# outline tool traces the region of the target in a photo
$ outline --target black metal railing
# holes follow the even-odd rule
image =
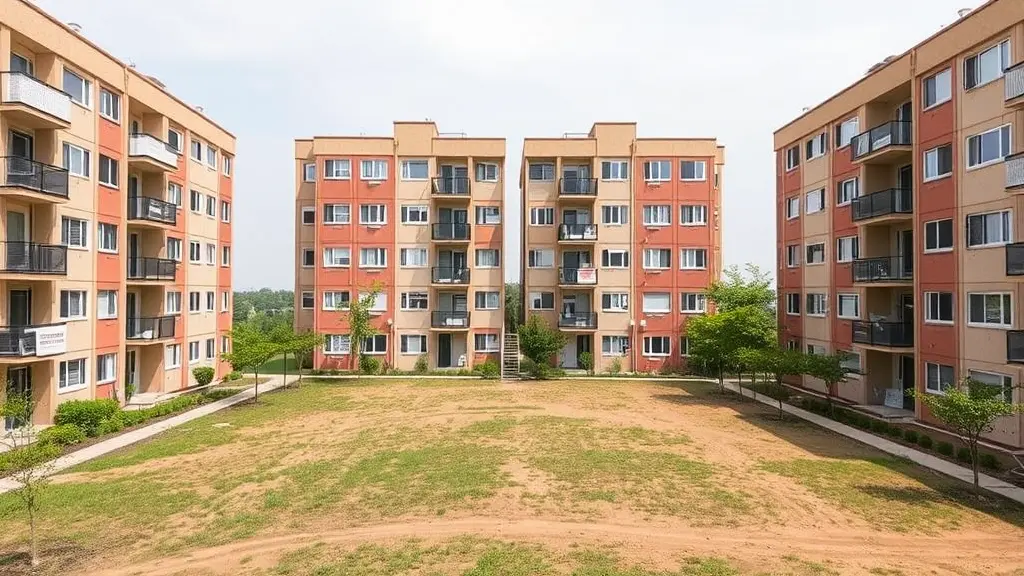
[[[852,201],[851,210],[852,220],[857,221],[893,214],[912,214],[912,190],[908,188],[892,188],[856,198]]]
[[[471,225],[468,223],[459,223],[450,222],[446,223],[436,223],[432,225],[432,240],[470,240],[470,231]]]
[[[597,328],[597,313],[573,313],[571,314],[560,314],[558,318],[558,327],[564,328],[593,329]]]
[[[15,156],[8,156],[3,158],[5,166],[4,187],[20,187],[63,198],[69,198],[69,177],[66,169]]]
[[[431,318],[431,326],[438,328],[469,328],[469,311],[433,311]]]
[[[578,267],[574,268],[566,267],[560,267],[558,281],[559,285],[596,285],[598,272],[596,268],[590,267]]]
[[[3,246],[2,255],[4,259],[0,270],[10,273],[22,273],[64,275],[67,273],[67,247],[57,245],[39,244],[31,242],[9,242],[2,242]]]
[[[1006,189],[1012,189],[1015,193],[1020,191],[1017,189],[1024,187],[1024,152],[1020,152],[1006,157],[1004,160],[1006,176],[1005,177],[1005,185]]]
[[[470,269],[467,267],[434,267],[432,270],[432,283],[441,284],[468,284],[470,280]]]
[[[150,197],[140,196],[128,196],[128,220],[144,220],[168,224],[176,226],[177,210],[174,204]]]
[[[1024,275],[1024,242],[1018,242],[1005,245],[1005,275],[1010,276],[1019,276]]]
[[[912,264],[912,259],[908,257],[897,256],[858,259],[853,262],[853,281],[858,282],[883,282],[908,281],[913,279]]]
[[[850,147],[852,160],[857,160],[891,146],[912,146],[912,123],[908,121],[891,121],[875,127],[866,132],[859,134],[852,139]]]
[[[852,342],[860,344],[891,347],[912,347],[914,343],[913,332],[913,324],[908,322],[886,322],[852,321]]]
[[[175,316],[171,315],[156,317],[140,317],[136,318],[128,317],[126,323],[126,339],[131,340],[154,340],[168,338],[173,338],[175,335]]]
[[[596,196],[598,187],[598,178],[593,178],[564,177],[559,180],[559,195],[564,196]]]
[[[1010,330],[1006,332],[1007,363],[1024,364],[1024,330]]]
[[[66,323],[52,323],[54,324],[11,326],[0,326],[0,357],[14,357],[35,356],[37,351],[37,337],[35,333],[36,329],[49,327],[64,326]]]
[[[465,196],[470,194],[470,179],[467,177],[436,177],[432,178],[433,188],[433,193],[437,195],[444,195]]]
[[[171,259],[147,257],[134,257],[127,260],[127,279],[132,280],[175,280],[177,262]]]
[[[559,231],[558,240],[596,240],[598,228],[596,224],[560,224]]]

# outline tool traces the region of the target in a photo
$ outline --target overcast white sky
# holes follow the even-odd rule
[[[594,121],[637,121],[640,137],[715,137],[728,148],[723,213],[726,264],[752,262],[771,270],[775,262],[773,130],[860,77],[872,63],[904,50],[957,19],[956,9],[978,7],[982,0],[861,0],[854,4],[828,0],[718,0],[710,3],[673,0],[375,0],[371,1],[291,0],[285,3],[244,0],[37,0],[37,4],[63,21],[82,24],[84,34],[115,55],[163,81],[178,97],[199,106],[237,136],[234,281],[236,289],[293,287],[293,140],[297,137],[338,134],[390,135],[392,120],[436,120],[441,131],[507,139],[506,276],[518,279],[519,215],[518,169],[523,138],[587,131]]]

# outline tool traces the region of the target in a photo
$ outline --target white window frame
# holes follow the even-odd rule
[[[629,308],[629,292],[606,292],[601,295],[601,307],[602,312],[628,312]],[[608,298],[608,306],[606,307],[604,303],[606,295]]]
[[[707,226],[707,206],[699,204],[693,205],[685,204],[680,206],[680,226]]]
[[[501,211],[500,206],[494,206],[478,205],[475,210],[476,214],[476,224],[481,225],[488,225],[495,226],[501,224]]]
[[[837,296],[837,318],[844,319],[856,320],[860,318],[860,295],[856,293],[839,293]],[[848,303],[852,301],[853,309],[854,307],[853,314],[848,313],[844,313],[844,303]]]
[[[388,177],[388,161],[385,159],[364,159],[360,161],[360,179],[367,181],[386,181]]]
[[[182,240],[178,238],[168,237],[166,241],[166,248],[167,258],[178,262],[182,262]]]
[[[190,251],[189,264],[197,264],[201,263],[201,244],[197,241],[189,241]]]
[[[788,172],[792,171],[799,167],[801,154],[800,145],[795,145],[785,150],[785,171]]]
[[[555,177],[554,168],[555,168],[554,163],[548,162],[528,162],[528,181],[554,181]],[[539,172],[535,178],[534,167],[538,168]]]
[[[550,269],[555,267],[555,251],[552,249],[542,248],[528,249],[527,260],[527,267],[531,269]]]
[[[1013,292],[986,291],[988,292],[966,292],[966,320],[968,326],[978,328],[1011,329],[1014,325],[1015,315]],[[972,296],[980,296],[983,300],[983,306],[982,315],[986,317],[987,306],[991,297],[998,297],[999,302],[1000,322],[976,321],[972,321]],[[1009,313],[1009,322],[1004,321],[1007,310]]]
[[[68,94],[72,102],[78,105],[91,110],[92,106],[92,82],[83,75],[66,66],[63,66],[62,85],[62,91]],[[68,74],[74,77],[81,81],[81,90],[76,92],[71,90],[66,84]]]
[[[706,296],[702,293],[688,292],[682,292],[680,295],[680,312],[683,314],[704,314],[707,310]]]
[[[924,223],[924,244],[923,253],[935,253],[952,252],[954,245],[954,237],[955,232],[953,219],[949,218],[930,221]],[[939,225],[944,222],[949,222],[951,231],[950,238],[950,242],[949,246],[940,246],[940,231]],[[935,238],[936,244],[934,248],[928,246],[928,231],[930,227],[934,227],[935,231]]]
[[[601,161],[601,181],[624,181],[628,180],[629,168],[629,160],[610,159]],[[608,176],[605,176],[606,168]]]
[[[813,317],[825,317],[828,313],[828,296],[824,293],[806,293],[806,306],[805,315]]]
[[[307,226],[316,224],[316,207],[312,206],[304,206],[301,210],[302,216],[301,221],[301,225]],[[311,221],[307,221],[307,213],[312,215]]]
[[[400,334],[400,355],[412,355],[416,356],[428,353],[428,339],[426,334]],[[417,343],[415,347],[411,346],[413,342]]]
[[[1007,209],[980,213],[968,214],[966,218],[966,228],[965,241],[967,248],[984,248],[1002,246],[1011,242],[1013,238],[1013,215],[1012,210]],[[985,242],[978,244],[971,244],[971,218],[978,217],[983,217],[982,222],[987,226],[988,216],[1001,215],[998,219],[1002,239],[994,242]]]
[[[824,242],[815,242],[817,243],[809,244],[805,245],[805,254],[809,254],[808,250],[809,250],[818,246],[821,246],[821,252],[822,256],[821,261],[813,261],[809,256],[805,258],[805,265],[821,265],[826,263],[827,259],[826,247]]]
[[[77,358],[62,361],[59,363],[58,386],[57,394],[69,393],[85,389],[89,386],[87,358]],[[78,382],[73,383],[69,381],[71,372],[70,367],[71,362],[78,364]]]
[[[488,333],[478,333],[474,335],[474,350],[478,352],[489,353],[500,352],[500,346],[499,335],[496,333],[486,332]],[[481,340],[483,343],[481,346]]]
[[[843,180],[839,185],[837,189],[837,207],[851,204],[853,200],[859,197],[859,178],[855,177],[849,179]]]
[[[498,310],[501,306],[501,298],[500,291],[486,290],[475,291],[474,298],[474,310]],[[481,296],[483,296],[483,306],[481,306]]]
[[[347,180],[351,179],[351,161],[348,159],[326,159],[324,162],[324,180]],[[313,178],[310,182],[315,181],[315,164],[313,164],[314,170]]]
[[[859,255],[859,236],[848,236],[837,238],[836,253],[836,261],[840,263],[846,263],[851,262],[857,259]],[[848,245],[848,249],[844,249],[844,245]],[[844,255],[845,251],[850,254]]]
[[[165,295],[165,314],[171,315],[172,314],[181,314],[182,310],[182,292],[178,291],[168,291]]]
[[[666,270],[671,269],[671,249],[667,248],[644,248],[642,255],[643,270]],[[666,254],[668,258],[663,258]]]
[[[118,316],[118,293],[114,290],[97,290],[97,318],[102,320],[105,319],[116,319]]]
[[[644,292],[641,297],[642,311],[645,314],[668,314],[672,312],[672,296],[671,292]],[[665,306],[655,306],[663,300]]]
[[[316,162],[308,162],[303,164],[303,182],[307,183],[311,183],[316,182]]]
[[[946,389],[957,386],[954,367],[930,362],[925,362],[925,392],[935,394],[944,394]],[[948,369],[949,379],[946,386],[943,386],[942,377],[943,368]],[[935,383],[935,387],[932,386],[933,367],[934,369]]]
[[[223,175],[230,177],[232,173],[233,158],[226,155],[222,155],[222,171]]]
[[[359,224],[369,226],[383,226],[387,225],[387,204],[361,204],[359,212]]]
[[[349,305],[351,301],[351,292],[347,290],[335,290],[333,291],[324,291],[322,294],[322,310],[326,311],[345,310],[349,309]]]
[[[975,170],[988,166],[1004,162],[1005,158],[1013,153],[1013,129],[1012,124],[1007,123],[997,127],[990,129],[968,136],[965,141],[964,156],[967,170]],[[981,152],[979,149],[979,162],[972,165],[970,156],[972,140],[977,139],[981,142],[983,137],[994,132],[999,132],[999,150],[1000,154],[995,158],[988,160],[981,160]],[[1008,134],[1008,147],[1004,150],[1002,144],[1003,142],[1002,133],[1005,129]]]
[[[217,248],[215,244],[210,243],[206,243],[205,247],[206,249],[206,265],[216,265],[216,258]]]
[[[924,296],[925,311],[924,320],[925,324],[948,325],[953,325],[955,320],[955,294],[951,292],[925,291]],[[942,295],[948,295],[950,306],[950,315],[949,319],[945,319],[941,318],[942,306],[941,308]],[[932,317],[933,301],[935,310],[940,317]]]
[[[174,205],[179,209],[182,207],[183,197],[183,189],[181,184],[174,182],[168,182],[167,195],[166,193],[167,202]]]
[[[229,202],[222,200],[221,203],[221,223],[230,223],[231,219],[231,205]]]
[[[602,254],[601,267],[605,269],[628,269],[630,265],[630,259],[629,255],[630,251],[626,249],[603,249]],[[612,261],[617,256],[621,263],[620,265],[614,265]],[[606,266],[605,261],[609,262]]]
[[[97,222],[97,251],[105,253],[118,253],[118,232],[117,225],[104,222]],[[105,231],[109,231],[111,228],[113,232],[113,243],[112,247],[109,243],[110,238],[105,235]]]
[[[302,291],[300,297],[300,308],[303,309],[311,310],[315,308],[315,293],[312,291]]]
[[[189,302],[189,306],[188,310],[190,314],[195,314],[200,312],[202,307],[201,296],[199,291],[188,291]]]
[[[61,243],[70,249],[81,250],[87,250],[89,246],[88,240],[89,236],[90,222],[86,220],[63,215],[61,217]],[[75,243],[70,242],[72,238],[71,229],[76,227],[79,234],[79,242]]]
[[[840,125],[838,135],[837,149],[841,149],[849,145],[853,138],[857,136],[860,132],[859,125],[859,117],[853,117],[843,121]]]
[[[112,382],[117,379],[117,353],[100,354],[96,358],[96,384],[104,384]]]
[[[602,335],[602,348],[601,352],[603,357],[621,357],[626,355],[630,347],[629,340],[629,336],[625,335]]]
[[[644,175],[645,182],[667,182],[672,180],[672,162],[669,160],[650,160],[643,163]]]
[[[800,204],[800,195],[789,197],[786,200],[786,216],[787,220],[793,220],[799,218],[801,213]]]
[[[680,181],[706,181],[706,160],[680,160]],[[689,165],[693,165],[693,177],[687,177],[685,168]]]
[[[1006,402],[1013,403],[1013,391],[1015,387],[1013,383],[1013,377],[1010,375],[982,370],[969,369],[966,376],[979,383],[987,386],[998,387],[1000,390],[1002,399]],[[978,375],[989,376],[1001,380],[998,384],[991,383],[977,378]]]
[[[952,72],[951,68],[947,68],[925,78],[922,82],[922,100],[923,110],[926,111],[939,106],[952,99]],[[927,100],[928,93],[927,86],[930,80],[934,86],[933,90],[936,96],[936,101],[929,103]],[[946,89],[944,97],[939,96],[939,89],[940,85],[944,85]],[[944,83],[941,82],[944,77]]]
[[[351,204],[324,204],[324,211],[323,216],[324,224],[329,226],[340,225],[347,225],[351,224]],[[315,207],[310,208],[315,212]],[[329,214],[330,219],[327,218]]]
[[[121,110],[121,96],[101,86],[100,91],[100,99],[99,115],[115,123],[120,124]]]
[[[425,225],[429,224],[429,207],[426,205],[402,205],[400,211],[401,223],[405,225]]]
[[[190,365],[198,363],[201,359],[201,349],[199,341],[188,341],[188,362]]]
[[[555,209],[552,207],[532,207],[530,210],[530,226],[553,226],[555,221]]]
[[[429,266],[429,257],[427,247],[406,247],[400,249],[400,259],[399,263],[401,268],[425,268]]]
[[[529,293],[529,310],[555,310],[554,292],[540,291],[534,291]],[[545,296],[549,296],[551,303],[550,307],[544,307],[543,304]]]
[[[701,248],[680,248],[680,270],[703,270],[707,268],[707,259],[708,261],[707,249]],[[703,264],[699,263],[701,253],[703,256]]]
[[[347,355],[351,354],[351,339],[349,334],[330,334],[325,336],[324,341],[324,347],[323,351],[325,355]]]
[[[629,221],[629,205],[612,204],[614,205],[601,205],[601,224],[607,226],[619,226],[628,225]]]
[[[798,244],[786,245],[786,262],[787,268],[797,268],[800,266],[801,256],[801,246]]]
[[[489,162],[475,162],[475,173],[476,181],[481,182],[498,182],[500,178],[500,168],[497,163]]]
[[[62,167],[68,170],[69,174],[80,178],[89,179],[91,172],[91,152],[84,148],[68,142],[62,142]],[[74,154],[77,153],[80,166],[76,169],[74,166]]]
[[[366,338],[363,343],[360,353],[368,355],[386,355],[388,351],[388,339],[386,334],[376,334],[376,335]],[[383,342],[383,348],[379,347],[379,342]]]
[[[826,132],[822,132],[806,141],[808,148],[806,158],[806,160],[813,160],[822,157],[826,154],[827,150],[828,137]]]
[[[924,152],[923,161],[924,175],[923,182],[929,182],[949,177],[953,174],[953,157],[951,144],[944,144],[930,149]],[[950,160],[947,172],[938,172],[941,168],[939,164],[940,156],[939,151],[944,148],[949,148],[950,152]],[[935,174],[929,175],[929,169],[930,161],[934,164]]]
[[[1006,69],[1012,65],[1012,62],[1003,62],[1004,51],[1009,54],[1011,52],[1010,39],[1004,39],[963,59],[963,67],[962,65],[965,91],[971,91],[996,81],[1004,75]],[[999,73],[991,78],[985,79],[981,78],[981,68],[978,64],[983,56],[988,53],[994,51],[999,59]],[[967,85],[968,80],[967,75],[967,60],[975,59],[975,74],[974,85],[969,87]],[[1008,57],[1012,60],[1012,54]]]
[[[500,250],[496,249],[477,249],[475,253],[475,267],[483,269],[495,269],[501,267],[501,257]],[[484,256],[493,256],[493,258],[489,258]]]
[[[101,153],[99,155],[99,169],[96,170],[96,180],[102,186],[109,188],[120,188],[119,182],[121,171],[121,164],[116,160]],[[103,177],[104,168],[107,174],[106,178]]]
[[[643,357],[667,357],[671,355],[671,336],[643,336]],[[657,340],[661,345],[662,351],[658,352],[653,352],[655,340]]]
[[[807,215],[818,213],[824,211],[826,204],[825,200],[826,196],[824,187],[805,193],[805,211]],[[817,198],[817,208],[812,208],[812,198]]]
[[[203,142],[194,137],[190,137],[190,159],[195,162],[202,163],[203,159]]]
[[[425,159],[403,159],[401,162],[401,181],[428,181],[430,172],[429,169],[429,161]],[[411,170],[413,166],[423,168],[423,176],[411,176]]]
[[[181,367],[181,344],[176,343],[174,344],[169,344],[165,346],[165,370],[177,369]]]
[[[179,131],[169,127],[167,134],[167,142],[173,150],[175,150],[177,154],[182,154],[183,134]]]
[[[422,291],[412,291],[408,292],[402,292],[400,296],[400,310],[405,311],[425,311],[429,309],[429,296],[428,292]],[[417,306],[411,306],[415,302]]]
[[[644,205],[642,208],[642,222],[645,227],[654,227],[671,226],[672,205]]]
[[[61,290],[59,293],[60,301],[58,304],[58,309],[60,320],[67,321],[73,321],[86,320],[88,316],[87,302],[88,298],[88,290]],[[72,302],[76,300],[80,310],[80,314],[72,314]],[[67,300],[67,316],[62,309],[65,300]]]
[[[387,268],[387,248],[379,247],[361,247],[359,253],[360,259],[359,268],[382,269]],[[370,250],[374,256],[374,263],[368,263],[371,259],[366,257],[371,254]]]
[[[798,316],[801,315],[801,299],[802,295],[799,292],[795,293],[786,293],[786,315]]]

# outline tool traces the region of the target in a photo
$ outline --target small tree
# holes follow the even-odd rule
[[[215,371],[213,367],[209,366],[198,366],[191,371],[194,379],[199,386],[206,386],[211,383],[215,375]]]
[[[579,354],[579,363],[580,367],[586,371],[589,376],[593,374],[594,363],[593,354],[589,352],[583,352]]]
[[[566,346],[567,336],[563,333],[553,329],[538,315],[531,315],[525,324],[519,327],[520,347],[524,355],[539,365],[551,366],[551,359]]]
[[[254,402],[258,402],[259,369],[268,361],[279,353],[280,349],[278,345],[271,341],[270,336],[256,326],[246,323],[242,323],[233,327],[231,334],[231,352],[221,355],[224,360],[230,362],[235,370],[252,370],[255,378]]]
[[[847,355],[843,353],[834,353],[836,354],[816,355],[811,354],[805,357],[804,367],[807,374],[820,379],[826,384],[826,398],[830,417],[834,416],[833,397],[838,394],[837,387],[839,383],[845,381],[848,374],[853,371],[843,365]]]
[[[708,374],[716,375],[719,381],[720,389],[724,391],[724,372],[730,361],[731,345],[723,338],[724,328],[724,314],[719,314],[697,316],[687,321],[686,326],[686,335],[688,339],[689,353],[689,362],[701,367]]]
[[[1000,417],[1012,415],[1024,410],[1024,405],[1007,402],[1003,395],[1003,390],[965,377],[958,386],[952,386],[944,390],[944,394],[929,394],[911,390],[907,392],[923,403],[933,415],[958,434],[970,452],[975,490],[980,490],[979,477],[979,453],[978,446],[982,435],[992,431],[994,421]]]
[[[379,281],[374,283],[366,293],[356,299],[350,300],[348,309],[341,309],[343,320],[347,321],[349,327],[350,347],[350,354],[353,370],[358,370],[362,344],[366,339],[376,335],[380,332],[371,324],[372,316],[371,312],[378,296],[382,293],[383,286]]]
[[[743,400],[742,375],[743,370],[746,369],[750,371],[752,375],[751,383],[753,388],[757,381],[757,373],[766,371],[767,360],[765,352],[761,349],[743,348],[736,351],[735,358],[738,368],[737,372],[738,376],[737,381],[739,389],[740,399]]]
[[[298,372],[298,381],[301,386],[302,379],[302,368],[305,363],[305,359],[311,358],[316,349],[323,348],[324,336],[310,330],[307,330],[302,332],[294,333],[293,337],[289,342],[289,348],[291,352],[296,359]]]
[[[761,351],[764,371],[771,376],[778,401],[779,415],[780,420],[784,417],[783,406],[784,387],[783,380],[786,376],[798,375],[803,374],[805,361],[804,356],[800,351],[781,348],[772,348]]]
[[[520,320],[520,315],[522,303],[519,283],[513,283],[509,282],[505,284],[505,314],[504,325],[507,331],[514,334],[518,328]]]

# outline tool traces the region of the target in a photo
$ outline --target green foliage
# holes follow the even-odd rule
[[[872,431],[878,434],[886,434],[889,428],[888,424],[884,421],[880,420],[873,420],[871,426]]]
[[[267,288],[253,291],[235,291],[234,296],[234,322],[239,322],[247,320],[256,315],[264,315],[270,317],[283,315],[292,312],[294,305],[294,293],[290,290],[272,290]]]
[[[550,327],[541,316],[534,314],[529,317],[526,324],[519,328],[520,349],[525,356],[537,364],[543,364],[550,367],[551,359],[565,347],[567,342],[567,336],[563,333]]]
[[[839,352],[832,354],[819,355],[811,354],[805,355],[804,366],[804,372],[825,382],[827,400],[831,408],[833,397],[837,395],[837,387],[839,383],[845,381],[851,370],[842,364],[847,357],[846,353]]]
[[[941,441],[936,444],[936,451],[940,454],[947,456],[952,456],[954,452],[954,448],[951,443],[942,441]]]
[[[121,410],[119,404],[114,399],[100,399],[96,400],[71,400],[58,405],[54,419],[54,423],[58,425],[67,424],[75,425],[90,437],[98,435],[100,423],[104,420],[116,414]]]
[[[41,431],[38,435],[37,442],[44,444],[53,444],[60,447],[75,445],[84,441],[87,437],[84,431],[75,424],[64,424],[51,426]]]
[[[583,352],[579,354],[578,361],[580,368],[584,370],[589,374],[593,374],[594,360],[592,352]]]
[[[972,461],[972,457],[970,449],[966,447],[960,447],[956,452],[956,460],[963,463],[968,463]]]
[[[622,371],[622,363],[620,358],[614,358],[606,369],[609,374],[616,375],[620,374]]]
[[[242,378],[242,373],[238,371],[233,371],[225,376],[224,380],[229,382],[238,380]]]
[[[206,402],[212,402],[236,395],[238,392],[237,390],[220,388],[222,389],[216,389],[208,390],[203,392],[203,397]]]
[[[418,374],[424,374],[428,372],[429,368],[428,359],[426,354],[423,354],[418,357],[414,367],[414,372]]]
[[[747,276],[743,274],[737,266],[727,267],[723,272],[724,279],[716,281],[712,284],[707,293],[708,299],[715,303],[718,312],[727,312],[751,307],[775,313],[776,295],[773,288],[774,282],[769,274],[760,270],[756,265],[747,264],[745,268]]]
[[[528,362],[521,362],[521,369],[527,373],[532,379],[541,380],[548,380],[555,379],[565,374],[563,369],[551,366],[548,362],[535,362],[531,360]]]
[[[492,359],[488,359],[488,360],[474,367],[474,371],[482,377],[488,379],[496,379],[500,377],[500,366],[498,362]]]
[[[350,340],[350,354],[360,362],[360,366],[353,367],[360,370],[362,361],[369,358],[361,354],[362,345],[366,339],[376,335],[378,331],[372,324],[372,309],[378,296],[383,291],[383,284],[377,280],[363,296],[350,301],[348,310],[341,310],[342,320],[348,323]],[[380,367],[378,362],[376,369],[369,372],[363,371],[363,373],[377,373]]]
[[[198,386],[206,386],[211,383],[215,375],[215,371],[213,367],[209,366],[200,366],[192,369],[192,375]]]
[[[505,328],[508,332],[515,333],[518,329],[522,307],[521,294],[521,288],[519,283],[505,283],[505,313],[504,324]]]
[[[97,428],[97,436],[101,436],[116,433],[121,431],[126,427],[120,413],[104,419]]]
[[[360,373],[370,375],[375,375],[379,373],[381,369],[381,362],[374,356],[363,355],[359,357],[359,369]]]
[[[921,447],[925,449],[931,449],[934,443],[932,438],[926,434],[922,434],[917,440],[917,444]]]
[[[887,435],[893,438],[901,438],[903,435],[903,431],[900,427],[891,425],[886,432]]]
[[[908,442],[913,444],[917,444],[919,440],[919,433],[915,430],[909,428],[904,430],[903,435],[904,440]]]
[[[1000,461],[992,454],[988,453],[982,453],[979,458],[979,463],[981,467],[991,470],[995,470],[997,471],[1001,469]]]

